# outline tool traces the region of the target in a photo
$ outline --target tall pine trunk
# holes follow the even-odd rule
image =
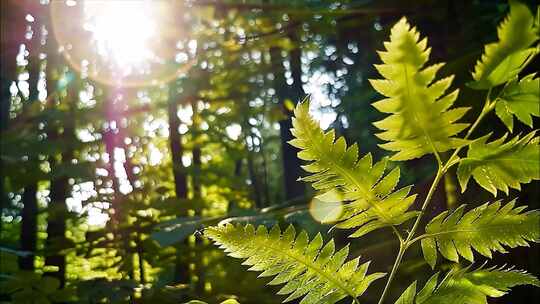
[[[192,151],[192,182],[193,198],[197,200],[201,198],[202,194],[201,175],[201,154],[200,133],[200,128],[201,118],[199,114],[198,101],[194,99],[191,101],[191,105],[193,113],[192,120],[192,130],[191,130],[193,146]]]
[[[59,252],[62,248],[58,248],[57,244],[65,242],[66,224],[65,220],[67,213],[67,209],[66,200],[69,195],[69,189],[68,176],[62,176],[51,180],[50,185],[50,202],[48,208],[48,215],[47,232],[46,249],[47,255],[45,259],[45,265],[58,267],[58,271],[50,273],[48,275],[55,277],[61,282],[62,287],[65,283],[66,262],[65,255]],[[75,155],[71,144],[75,139],[75,124],[73,107],[70,105],[70,113],[67,117],[63,126],[64,130],[61,135],[64,142],[66,141],[64,150],[61,155],[61,162],[58,162],[54,156],[49,157],[49,161],[53,170],[59,164],[69,164]],[[67,97],[66,103],[71,104],[77,104],[79,87],[77,81],[69,87]],[[60,136],[56,129],[51,131],[50,139]]]
[[[31,255],[24,256],[20,256],[18,261],[20,270],[26,270],[33,271],[37,238],[37,216],[38,212],[37,199],[37,183],[32,183],[24,188],[22,199],[24,206],[22,212],[22,217],[20,237],[20,250],[31,252]]]
[[[263,208],[261,185],[258,174],[256,168],[254,151],[254,143],[252,135],[249,124],[246,120],[242,128],[244,135],[244,139],[246,147],[247,155],[247,165],[249,177],[251,184],[252,191],[254,201],[257,208]]]
[[[62,176],[57,178],[52,178],[50,182],[50,202],[48,206],[48,215],[47,230],[45,265],[56,267],[58,270],[54,272],[49,272],[45,274],[60,280],[61,287],[65,285],[66,262],[65,255],[60,253],[61,248],[57,245],[65,242],[65,237],[66,227],[65,220],[67,213],[66,199],[69,195],[69,185],[67,176]],[[65,149],[61,154],[61,161],[57,159],[57,155],[50,155],[48,160],[53,172],[61,164],[70,163],[74,156],[73,148],[71,148],[71,143],[75,138],[75,130],[74,113],[69,113],[64,121],[60,123],[53,122],[49,123],[48,138],[52,140],[62,137],[62,141],[66,141],[65,145]],[[46,28],[49,32],[47,39],[47,45],[46,82],[48,101],[48,108],[53,109],[57,106],[58,98],[58,92],[55,91],[58,79],[56,77],[60,63],[58,51],[58,45],[52,33],[52,28],[49,16],[47,16],[44,21]],[[78,92],[79,88],[77,79],[75,83],[70,85],[68,88],[66,104],[72,105],[77,103],[78,99]],[[60,124],[64,130],[62,134],[59,134]],[[73,112],[74,107],[70,105],[70,112]]]
[[[5,0],[0,2],[0,100],[0,132],[6,131],[8,127],[9,115],[11,104],[11,96],[10,87],[13,81],[17,79],[17,71],[16,58],[20,45],[24,38],[25,28],[25,24],[19,21],[24,20],[24,12],[17,0]],[[3,160],[0,158],[0,215],[2,215],[4,209],[8,204],[8,199],[5,187],[6,170],[4,170]],[[2,221],[0,221],[0,234],[2,231]]]
[[[289,202],[302,198],[305,194],[305,186],[298,179],[302,173],[300,160],[296,157],[299,150],[288,143],[293,137],[290,130],[292,127],[292,111],[286,107],[285,102],[289,98],[295,105],[303,92],[298,91],[301,89],[301,82],[296,81],[301,73],[299,62],[300,58],[300,49],[291,51],[291,71],[296,84],[293,84],[297,91],[291,94],[290,89],[286,82],[285,76],[285,72],[283,64],[282,49],[278,47],[271,47],[269,51],[274,77],[274,87],[276,94],[286,118],[279,122],[280,128],[280,133],[284,178],[285,199]]]
[[[24,270],[33,270],[37,238],[37,217],[38,209],[37,198],[38,180],[33,176],[28,176],[28,181],[24,188],[22,199],[23,206],[22,215],[20,236],[21,250],[33,252],[30,256],[19,257],[19,267]],[[29,94],[28,98],[23,105],[23,115],[30,115],[31,108],[31,104],[38,102],[38,83],[41,66],[41,61],[39,56],[40,48],[39,23],[35,21],[33,28],[33,34],[31,39],[28,43],[29,49],[28,69],[29,77],[28,81],[29,87]],[[31,167],[38,167],[38,160],[33,156],[29,156],[27,161],[31,163]],[[33,131],[36,132],[34,140],[37,140],[37,133],[39,132],[36,127]],[[39,168],[34,169],[39,171]]]
[[[182,141],[182,137],[179,131],[180,124],[180,120],[177,113],[178,107],[178,99],[177,82],[170,83],[169,91],[168,112],[169,134],[169,143],[172,161],[172,165],[175,189],[176,199],[183,200],[187,199],[187,176],[182,161],[182,157],[184,154],[184,149]],[[174,281],[178,283],[187,283],[189,280],[189,266],[186,257],[183,253],[183,248],[187,248],[187,242],[176,244],[176,252],[174,272]],[[185,216],[188,214],[180,214],[177,216]]]
[[[182,160],[184,153],[184,147],[182,141],[182,136],[179,131],[180,124],[180,120],[177,113],[178,109],[178,96],[176,92],[176,86],[172,85],[169,96],[170,98],[168,106],[169,134],[169,142],[172,160],[175,191],[176,197],[179,199],[186,199],[188,194],[186,172]]]
[[[191,176],[193,199],[200,204],[202,203],[202,183],[201,179],[202,169],[202,149],[200,139],[200,134],[201,118],[198,105],[198,100],[194,99],[190,101],[193,113],[192,118],[192,131],[191,129],[193,147],[192,150],[192,176]],[[205,276],[201,258],[197,256],[195,251],[190,252],[190,261],[195,264],[195,269],[194,274],[197,278],[197,280],[194,287],[197,294],[203,294],[205,290],[204,291]],[[202,245],[202,239],[197,238],[195,245]],[[195,213],[197,216],[201,216],[201,209],[197,209]]]

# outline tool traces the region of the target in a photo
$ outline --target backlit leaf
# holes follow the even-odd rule
[[[481,58],[476,64],[473,74],[474,81],[468,84],[471,88],[478,89],[487,89],[503,83],[515,77],[524,67],[524,63],[528,60],[530,56],[535,56],[538,52],[537,48],[531,48],[532,44],[538,40],[538,29],[534,25],[534,16],[526,5],[515,0],[510,0],[510,11],[508,15],[498,28],[498,41],[486,45]]]
[[[310,162],[302,168],[312,174],[301,179],[309,183],[319,192],[317,197],[320,201],[330,203],[340,202],[344,203],[343,213],[338,221],[337,227],[346,229],[355,227],[356,231],[350,237],[359,237],[376,229],[400,224],[416,215],[414,211],[407,211],[414,202],[415,195],[409,196],[410,187],[405,187],[395,191],[400,175],[399,168],[394,169],[385,175],[387,164],[386,158],[373,165],[372,155],[368,154],[359,158],[358,148],[356,144],[348,146],[343,136],[336,139],[334,131],[323,132],[316,121],[308,114],[309,104],[305,102],[297,105],[293,119],[293,126],[292,133],[295,138],[289,143],[301,150],[297,157]]]
[[[520,184],[526,183],[540,179],[540,155],[539,138],[535,137],[536,131],[534,131],[522,137],[517,136],[505,142],[507,135],[488,143],[487,140],[490,135],[485,136],[477,140],[470,145],[467,156],[460,161],[457,171],[458,178],[463,192],[465,191],[471,175],[478,184],[495,195],[496,197],[498,189],[508,194],[509,188],[520,189]]]
[[[369,262],[359,265],[359,257],[346,262],[349,250],[348,246],[336,251],[333,239],[325,245],[320,234],[310,241],[306,231],[297,234],[291,225],[283,234],[276,224],[269,232],[265,226],[260,226],[256,229],[251,225],[244,226],[240,225],[227,224],[222,226],[216,226],[205,229],[205,235],[232,257],[245,259],[243,265],[252,266],[249,270],[262,272],[259,277],[274,277],[268,284],[273,285],[285,284],[277,294],[288,295],[284,302],[291,301],[298,298],[302,298],[301,304],[310,304],[335,303],[346,297],[357,297],[363,294],[370,283],[386,275],[382,273],[367,274]]]
[[[410,26],[406,19],[402,18],[391,30],[390,41],[385,43],[386,51],[378,52],[384,64],[375,66],[384,79],[370,80],[373,87],[386,98],[374,103],[374,107],[380,111],[391,115],[375,123],[376,127],[384,131],[376,136],[388,142],[379,146],[387,150],[396,152],[391,159],[396,160],[406,160],[420,157],[426,154],[443,152],[467,144],[466,140],[454,137],[469,125],[465,123],[455,123],[467,112],[468,108],[456,108],[450,109],[458,95],[458,89],[449,93],[445,93],[451,85],[454,76],[436,80],[436,74],[444,64],[436,64],[425,67],[429,58],[430,50],[427,46],[427,38],[420,40],[420,34],[416,29]]]
[[[447,259],[455,262],[459,262],[459,255],[472,262],[474,261],[473,249],[482,255],[491,258],[494,251],[506,253],[505,247],[513,248],[520,246],[528,246],[530,242],[538,242],[540,238],[540,212],[536,210],[523,212],[524,207],[514,207],[514,201],[502,206],[500,201],[492,204],[485,204],[463,214],[466,205],[461,206],[451,213],[445,211],[430,221],[426,228],[426,238],[422,239],[422,251],[427,262],[433,267],[435,266],[437,250]]]

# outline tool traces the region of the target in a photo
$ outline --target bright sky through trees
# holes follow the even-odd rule
[[[155,19],[157,17],[155,7],[151,1],[145,1],[141,0],[135,1],[97,1],[84,1],[84,13],[85,21],[84,28],[92,33],[97,45],[97,51],[99,55],[109,59],[111,64],[123,73],[129,73],[133,67],[143,67],[145,63],[157,59],[151,48],[152,41],[159,33]]]
[[[224,0],[0,0],[0,287],[0,302],[19,303],[157,303],[276,304],[297,287],[289,299],[306,303],[410,303],[417,302],[416,291],[436,272],[428,288],[437,301],[442,293],[455,304],[464,293],[485,304],[484,286],[492,286],[497,297],[516,284],[540,284],[533,276],[515,269],[539,273],[537,252],[539,195],[538,157],[538,75],[538,8],[527,0],[460,1]],[[261,280],[210,244],[213,238],[237,255],[247,255],[247,262],[268,275],[282,262],[300,271],[294,279],[287,273]],[[540,288],[519,288],[499,301],[527,303]],[[452,240],[457,253],[445,250],[441,231]],[[511,252],[505,259],[502,251],[530,243],[533,248]],[[421,156],[409,161],[395,160],[396,153]],[[499,226],[514,228],[512,235],[501,235]],[[485,221],[468,222],[469,215],[480,214]],[[294,285],[316,271],[309,284]],[[449,297],[451,285],[466,288]],[[508,262],[517,268],[490,268]],[[293,279],[276,295],[278,284]],[[306,260],[305,247],[316,253]],[[508,74],[514,64],[523,71]],[[493,178],[484,179],[487,166]],[[494,258],[482,269],[483,259]],[[459,265],[466,268],[452,275]]]

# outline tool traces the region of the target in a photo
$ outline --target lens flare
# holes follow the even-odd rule
[[[113,67],[125,73],[129,73],[133,67],[143,67],[145,63],[158,60],[157,56],[153,52],[151,48],[151,41],[159,34],[157,30],[155,7],[148,1],[137,1],[84,1],[84,29],[92,33],[92,37],[96,44],[98,54],[103,57],[109,60]]]
[[[131,87],[152,86],[168,82],[189,69],[194,59],[180,64],[174,60],[178,52],[177,43],[185,38],[183,28],[185,28],[177,14],[185,10],[177,1],[123,0],[80,0],[71,2],[55,1],[50,2],[52,30],[59,46],[59,50],[74,69],[100,83],[120,87]]]
[[[340,202],[325,202],[315,198],[310,203],[309,211],[312,217],[317,221],[324,224],[333,223],[339,220],[343,212],[343,204]]]

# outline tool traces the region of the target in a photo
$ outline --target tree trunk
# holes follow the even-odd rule
[[[303,85],[301,77],[302,76],[301,61],[301,57],[302,55],[300,46],[300,42],[298,38],[297,33],[293,32],[289,32],[289,38],[294,47],[290,52],[290,64],[291,74],[293,81],[291,88],[292,96],[292,100],[295,105],[305,97],[305,93],[303,89]]]
[[[193,199],[200,199],[202,196],[202,189],[200,177],[201,175],[201,146],[199,142],[200,123],[199,108],[198,110],[197,100],[193,100],[191,103],[193,113],[192,120],[192,139],[193,143],[192,156],[192,163],[193,169],[192,177]]]
[[[172,161],[172,165],[175,189],[176,198],[182,200],[187,199],[187,179],[185,169],[182,162],[182,158],[184,154],[184,149],[182,141],[182,137],[179,131],[180,121],[177,113],[178,107],[178,100],[177,83],[171,83],[169,90],[168,117],[169,127],[169,142]],[[189,280],[189,266],[184,255],[183,254],[182,247],[187,248],[188,244],[185,242],[176,246],[176,253],[174,271],[174,281],[177,283],[187,283]],[[188,214],[180,214],[177,216],[185,216]]]
[[[25,24],[19,21],[24,20],[24,12],[20,6],[20,2],[15,0],[5,0],[0,2],[0,50],[1,48],[0,58],[0,132],[4,131],[8,128],[9,114],[11,106],[11,97],[10,88],[11,84],[17,77],[16,57],[19,50],[19,46],[24,38]],[[6,173],[3,169],[3,160],[0,159],[0,217],[3,213],[3,209],[8,205],[8,199],[4,183]],[[0,219],[0,234],[2,231],[2,222]]]
[[[234,181],[235,179],[233,190],[237,191],[241,191],[241,189],[238,185],[237,181],[241,179],[242,177],[242,172],[243,160],[244,159],[240,158],[235,160],[234,173]],[[234,199],[229,201],[229,204],[227,210],[229,213],[238,209],[238,202]]]
[[[49,272],[45,274],[59,280],[62,288],[65,284],[65,277],[66,265],[65,256],[59,252],[58,244],[64,242],[66,229],[65,220],[67,212],[66,200],[69,194],[69,185],[67,176],[63,176],[50,181],[50,202],[48,207],[47,237],[45,246],[46,250],[45,263],[46,266],[53,266],[59,269],[55,272]],[[54,109],[58,100],[55,90],[58,79],[55,78],[58,66],[60,63],[57,43],[52,34],[52,29],[49,18],[46,17],[44,21],[45,25],[49,32],[47,43],[46,83],[48,100],[48,107]],[[61,163],[69,163],[74,156],[73,150],[70,146],[75,137],[75,126],[73,113],[70,113],[62,124],[64,131],[62,135],[63,139],[67,141],[66,146],[66,150],[61,153]],[[78,97],[78,84],[74,83],[68,88],[67,101],[68,104],[76,104]],[[53,140],[59,138],[59,134],[58,129],[60,125],[52,120],[49,124],[48,138]],[[48,160],[53,172],[59,163],[56,155],[50,155]],[[69,106],[72,112],[73,106]]]
[[[61,250],[57,246],[60,242],[64,242],[65,238],[66,225],[65,224],[65,217],[67,213],[67,208],[65,202],[68,195],[68,177],[62,177],[51,181],[50,192],[50,203],[48,207],[48,217],[47,230],[46,249],[47,255],[45,258],[45,266],[58,266],[58,271],[47,274],[58,279],[63,287],[65,283],[65,274],[66,266],[65,255],[57,251]],[[70,159],[73,158],[67,155],[73,151],[69,151],[64,153],[63,154],[62,159]],[[54,166],[53,162],[50,166]]]
[[[255,207],[259,208],[263,208],[263,201],[262,196],[263,192],[261,186],[259,175],[256,169],[255,159],[253,134],[251,131],[251,127],[247,120],[247,116],[242,126],[242,131],[244,139],[247,155],[247,166],[249,177],[251,184],[253,199],[255,203]]]
[[[180,124],[180,120],[177,114],[178,105],[176,100],[177,96],[175,89],[176,89],[176,85],[171,85],[169,96],[168,112],[169,130],[169,142],[172,161],[173,172],[176,197],[180,199],[187,199],[187,179],[184,166],[183,167],[182,158],[184,154],[184,149],[181,135],[179,131]]]
[[[247,161],[248,171],[251,183],[251,187],[253,191],[253,198],[255,202],[255,206],[258,208],[262,208],[262,200],[261,193],[262,195],[261,186],[259,180],[258,175],[255,169],[255,165],[254,154],[252,150],[253,148],[253,140],[249,141],[252,147],[250,150],[248,143],[248,138],[250,140],[252,135],[248,135],[245,140],[246,144],[247,154]]]
[[[37,182],[29,185],[24,188],[22,199],[24,205],[22,213],[22,218],[20,238],[21,250],[32,252],[31,255],[19,257],[19,268],[22,270],[26,270],[33,271],[37,237],[37,215],[38,211],[37,202]]]
[[[65,241],[65,236],[66,227],[64,219],[67,213],[67,208],[65,202],[68,195],[68,178],[64,176],[51,181],[50,192],[50,203],[48,207],[48,218],[47,229],[46,250],[47,254],[45,258],[45,266],[54,266],[58,268],[58,271],[49,273],[46,274],[58,279],[63,287],[65,283],[65,274],[66,266],[65,255],[59,252],[58,244]],[[62,159],[71,159],[68,155],[71,151],[63,153]],[[52,167],[55,163],[50,161]]]
[[[48,208],[47,241],[46,241],[47,255],[45,259],[45,265],[50,266],[56,266],[59,271],[47,274],[56,278],[60,281],[62,287],[65,283],[65,278],[66,264],[65,255],[60,253],[55,243],[65,242],[66,225],[65,220],[67,213],[67,209],[66,200],[69,195],[69,185],[67,176],[63,176],[50,181],[50,202]],[[61,156],[61,164],[69,164],[75,155],[71,144],[75,139],[75,125],[73,107],[70,107],[71,112],[65,122],[62,136],[66,142],[66,149]],[[76,104],[78,99],[79,86],[76,82],[69,87],[66,102],[69,104]],[[50,156],[49,161],[53,170],[57,162],[54,156]],[[58,137],[57,129],[51,131],[50,138]]]
[[[271,204],[269,184],[268,164],[267,159],[265,152],[265,143],[263,138],[261,136],[260,141],[260,152],[262,160],[263,180],[262,185],[263,189],[264,199],[263,207],[267,207]]]
[[[193,147],[192,152],[192,186],[193,198],[196,203],[202,203],[202,184],[201,180],[202,168],[202,159],[201,161],[202,151],[200,137],[200,132],[201,118],[199,114],[198,100],[194,99],[191,102],[193,114],[192,119],[192,131],[191,129]],[[202,239],[196,238],[195,243],[190,254],[190,262],[196,265],[193,273],[197,278],[194,288],[196,293],[202,295],[205,291],[204,287],[205,281],[204,267],[202,265],[202,260],[196,254],[194,246],[202,245]],[[194,212],[199,216],[201,215],[200,208]]]
[[[24,13],[23,9],[17,0],[5,0],[0,2],[0,48],[2,51],[0,54],[0,86],[1,90],[0,111],[0,130],[6,130],[9,117],[9,112],[11,105],[11,97],[10,88],[11,84],[17,77],[17,72],[16,57],[19,51],[19,45],[23,42],[25,30],[25,23],[20,21],[24,20]]]
[[[290,130],[292,127],[292,112],[285,107],[285,100],[289,99],[294,103],[298,102],[298,97],[304,94],[298,91],[301,86],[301,79],[298,78],[301,73],[299,62],[300,49],[291,51],[291,72],[293,72],[293,79],[297,78],[300,82],[296,82],[295,86],[297,91],[292,94],[288,93],[289,89],[285,77],[285,71],[283,65],[283,59],[281,55],[281,49],[277,47],[271,47],[270,50],[271,63],[273,67],[274,81],[274,86],[278,100],[281,105],[286,118],[280,121],[280,133],[283,167],[285,198],[288,202],[302,198],[305,194],[305,185],[297,180],[302,174],[301,164],[297,156],[299,150],[288,143],[293,137]]]
[[[37,181],[33,176],[29,176],[29,183],[25,186],[22,199],[23,205],[20,239],[21,245],[21,250],[30,251],[34,253],[27,257],[20,257],[19,264],[21,269],[30,270],[34,270],[34,261],[37,237],[37,215],[38,211],[37,198],[37,192],[38,186]],[[39,28],[38,23],[36,21],[33,35],[30,42],[28,43],[30,55],[28,60],[29,86],[29,97],[23,105],[23,112],[28,112],[31,104],[37,101],[39,94],[37,86],[40,72],[40,62],[39,53],[40,37],[36,28]],[[37,167],[39,161],[33,157],[29,157],[28,161]],[[37,128],[33,131],[39,132]],[[36,138],[37,141],[37,133]]]

